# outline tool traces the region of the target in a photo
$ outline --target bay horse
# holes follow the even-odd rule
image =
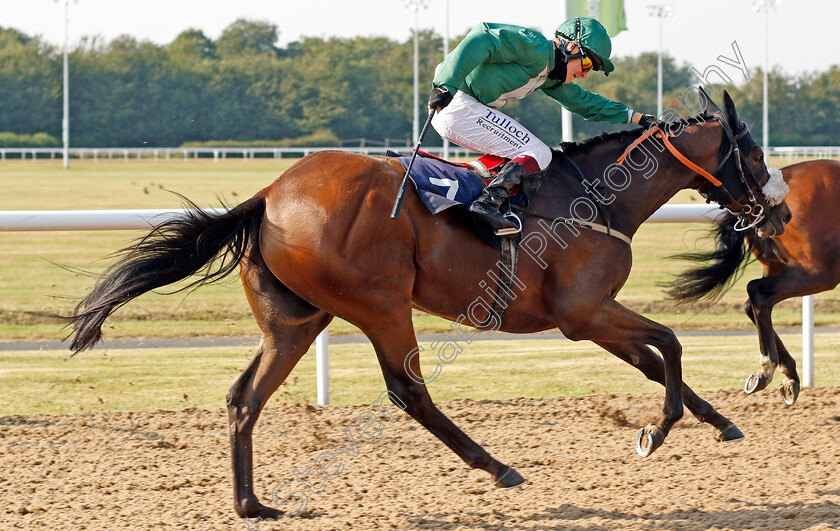
[[[777,367],[781,365],[784,378],[780,390],[784,402],[789,406],[794,404],[801,389],[795,362],[774,329],[771,315],[775,305],[789,298],[814,294],[832,289],[840,283],[840,215],[837,208],[840,203],[840,162],[835,160],[814,160],[785,167],[780,171],[790,190],[785,200],[793,214],[784,234],[768,239],[757,238],[753,233],[739,233],[733,230],[734,218],[728,215],[719,221],[715,230],[716,249],[707,253],[690,253],[682,256],[704,264],[681,273],[672,284],[669,293],[679,301],[697,301],[717,298],[727,289],[752,256],[763,265],[762,277],[749,282],[747,286],[748,299],[744,305],[745,312],[758,329],[761,369],[748,376],[744,389],[749,394],[762,390],[772,381]]]
[[[194,287],[220,278],[238,268],[245,293],[262,335],[256,355],[227,394],[231,444],[235,511],[242,517],[278,518],[283,511],[261,504],[253,490],[252,432],[263,406],[335,315],[355,325],[370,339],[380,364],[390,399],[442,441],[468,465],[489,472],[498,487],[511,488],[526,482],[517,471],[493,458],[436,408],[422,379],[412,316],[412,307],[443,317],[458,325],[480,326],[490,313],[470,305],[481,299],[487,273],[495,270],[500,253],[457,220],[451,209],[433,217],[415,193],[408,194],[398,221],[388,216],[404,170],[396,160],[327,150],[304,157],[263,190],[224,214],[197,211],[161,224],[121,255],[77,306],[71,320],[74,330],[71,349],[78,353],[100,341],[103,321],[116,309],[146,292],[198,274]],[[698,419],[711,425],[722,442],[744,438],[736,426],[682,382],[681,347],[673,331],[626,308],[614,299],[631,272],[631,245],[616,237],[568,223],[557,213],[572,206],[572,217],[581,218],[574,201],[588,197],[583,182],[560,171],[572,160],[586,176],[602,176],[614,191],[611,203],[598,206],[585,221],[609,225],[612,232],[631,237],[645,220],[679,190],[694,187],[772,235],[785,231],[781,208],[767,209],[759,185],[769,178],[760,147],[756,145],[727,93],[721,111],[700,88],[701,114],[667,124],[668,135],[660,127],[607,134],[556,153],[540,189],[528,208],[537,213],[526,218],[520,247],[531,259],[520,258],[516,278],[526,289],[510,301],[505,314],[492,328],[524,334],[556,328],[572,340],[590,339],[666,387],[664,404],[657,421],[641,429],[636,438],[637,451],[645,457],[658,448],[683,413],[683,402]],[[648,345],[662,352],[661,359]]]

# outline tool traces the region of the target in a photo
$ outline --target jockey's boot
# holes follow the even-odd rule
[[[470,205],[469,210],[479,219],[489,224],[495,231],[518,228],[516,224],[502,215],[501,208],[504,201],[508,199],[513,188],[520,184],[524,169],[522,165],[516,162],[509,161],[502,168],[493,180],[487,185],[482,194]]]

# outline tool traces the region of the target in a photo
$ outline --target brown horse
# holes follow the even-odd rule
[[[395,160],[332,151],[316,153],[300,160],[276,181],[227,213],[216,215],[200,211],[158,226],[114,263],[75,310],[72,349],[78,353],[101,340],[101,324],[117,308],[145,292],[200,273],[196,285],[216,279],[239,267],[242,283],[262,336],[256,356],[228,392],[235,509],[243,517],[276,517],[283,512],[260,504],[253,490],[252,432],[263,406],[335,315],[359,327],[372,342],[391,398],[471,466],[489,472],[499,487],[513,487],[525,482],[516,471],[491,457],[435,407],[422,379],[411,312],[415,307],[465,325],[478,326],[491,314],[483,298],[487,275],[496,271],[499,253],[456,220],[451,210],[432,217],[416,194],[408,194],[399,220],[388,217],[404,169]],[[768,234],[783,233],[787,207],[763,210],[760,186],[768,177],[761,149],[754,143],[727,93],[723,112],[700,90],[702,114],[670,124],[672,148],[686,162],[681,162],[654,137],[640,142],[642,130],[611,134],[566,148],[568,157],[588,176],[603,176],[612,191],[601,196],[610,203],[597,209],[579,180],[559,171],[570,166],[559,152],[528,209],[539,214],[526,218],[520,249],[532,259],[520,259],[515,281],[524,291],[512,297],[503,318],[495,318],[492,328],[520,334],[558,328],[572,340],[590,339],[665,386],[665,400],[659,419],[639,432],[636,449],[645,457],[658,448],[683,412],[683,402],[697,418],[715,427],[717,440],[736,440],[744,437],[738,429],[681,381],[681,345],[671,330],[625,308],[614,300],[631,270],[631,247],[619,238],[568,223],[558,212],[609,225],[612,232],[632,236],[645,219],[678,191],[691,186],[741,214],[747,224],[761,219]],[[623,166],[614,162],[637,144]],[[647,345],[662,352],[661,359]],[[222,264],[211,270],[214,259]]]
[[[685,256],[708,264],[682,273],[674,282],[671,293],[679,301],[696,301],[715,298],[723,293],[746,263],[751,253],[763,264],[763,277],[749,282],[747,288],[749,298],[744,305],[745,312],[758,329],[761,369],[748,377],[744,390],[749,394],[764,389],[772,380],[780,363],[785,378],[779,389],[786,404],[793,405],[799,395],[800,385],[795,362],[773,328],[771,316],[773,307],[780,302],[793,297],[813,294],[833,289],[840,283],[840,217],[837,212],[840,201],[840,162],[832,160],[817,160],[793,165],[782,169],[783,178],[790,188],[786,201],[794,215],[784,234],[771,239],[760,239],[751,233],[743,234],[733,230],[734,218],[727,216],[720,220],[716,229],[716,250],[709,253],[699,253]]]

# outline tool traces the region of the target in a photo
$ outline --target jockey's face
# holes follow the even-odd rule
[[[582,58],[578,58],[567,63],[566,77],[565,82],[568,83],[572,82],[574,79],[581,78],[585,79],[590,71],[584,72],[582,68]],[[567,43],[567,50],[571,53],[576,53],[580,50],[577,45],[573,43]]]

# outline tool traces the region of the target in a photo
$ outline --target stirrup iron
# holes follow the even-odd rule
[[[496,236],[508,236],[518,234],[522,231],[522,221],[517,215],[509,211],[503,215],[504,218],[516,224],[516,227],[502,228],[495,231]]]

